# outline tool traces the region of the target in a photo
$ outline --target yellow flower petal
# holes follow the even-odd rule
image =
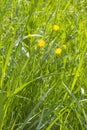
[[[55,52],[57,55],[61,55],[62,51],[62,49],[61,48],[57,48],[55,51]]]
[[[40,47],[44,47],[45,46],[45,42],[42,38],[38,43],[39,48]]]
[[[57,25],[53,25],[53,29],[54,31],[58,31],[59,30],[59,26]]]

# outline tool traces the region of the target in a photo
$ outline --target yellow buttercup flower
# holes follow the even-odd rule
[[[28,37],[31,38],[32,36],[32,34],[28,34]]]
[[[62,45],[62,49],[66,49],[66,45]]]
[[[39,48],[40,47],[44,47],[45,46],[45,42],[42,38],[38,43]]]
[[[62,51],[62,49],[61,48],[57,48],[55,51],[55,52],[57,55],[61,55]]]
[[[58,31],[59,30],[59,26],[57,25],[53,25],[53,29],[54,31]]]

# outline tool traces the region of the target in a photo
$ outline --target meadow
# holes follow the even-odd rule
[[[87,130],[87,1],[85,0],[0,0],[0,57],[0,130]]]

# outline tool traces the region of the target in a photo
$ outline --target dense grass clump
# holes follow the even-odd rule
[[[0,0],[0,32],[1,36],[0,43],[0,130],[87,130],[87,18],[87,4],[86,0],[48,0]]]

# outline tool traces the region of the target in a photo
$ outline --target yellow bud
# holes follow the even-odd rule
[[[33,36],[30,34],[28,34],[28,37],[31,38]]]
[[[66,45],[62,45],[62,49],[66,49]]]

